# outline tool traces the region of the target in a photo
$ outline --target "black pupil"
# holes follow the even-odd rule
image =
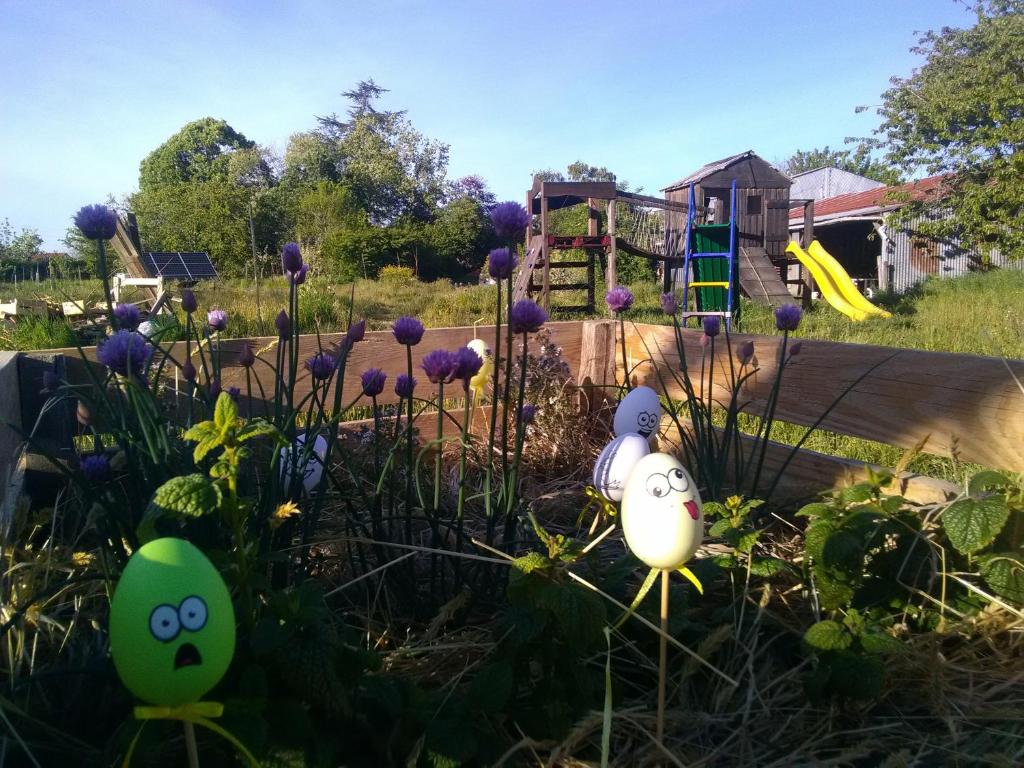
[[[195,612],[190,610],[188,614],[190,618],[193,618],[195,616]]]
[[[169,621],[165,619],[165,620],[162,621],[162,625],[166,627],[167,626],[169,626]]]

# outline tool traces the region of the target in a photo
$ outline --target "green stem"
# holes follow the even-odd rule
[[[516,424],[517,430],[515,448],[507,490],[506,519],[504,543],[511,545],[514,538],[515,521],[514,516],[517,496],[518,473],[526,427],[523,421],[522,414],[525,396],[526,375],[528,351],[528,333],[523,333],[523,347],[516,413]]]

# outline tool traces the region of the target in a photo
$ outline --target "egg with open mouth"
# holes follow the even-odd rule
[[[630,391],[620,402],[615,412],[613,423],[613,430],[616,437],[629,433],[636,433],[647,439],[658,430],[662,414],[662,408],[657,393],[651,387],[639,386]]]
[[[695,483],[681,463],[673,456],[663,453],[652,453],[640,459],[631,471],[623,492],[621,510],[622,529],[629,548],[642,561],[650,567],[665,570],[674,570],[683,566],[694,554],[703,540],[704,525],[701,500]]]
[[[173,706],[196,701],[219,681],[226,671],[233,656],[235,641],[235,615],[228,590],[218,571],[200,550],[184,539],[168,537],[148,542],[132,555],[120,578],[111,603],[110,618],[110,644],[115,667],[124,685],[141,699],[153,704]]]

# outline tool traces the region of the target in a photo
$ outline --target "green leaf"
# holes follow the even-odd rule
[[[214,424],[219,432],[223,434],[228,429],[234,426],[238,417],[237,405],[231,396],[226,392],[221,392],[215,405],[214,418]]]
[[[213,484],[203,474],[191,474],[173,478],[164,483],[155,493],[148,508],[158,511],[160,516],[199,517],[217,510],[218,494]]]
[[[761,532],[756,530],[743,533],[739,536],[737,542],[736,547],[740,552],[749,553],[758,540]]]
[[[467,705],[470,711],[494,714],[500,713],[506,705],[513,691],[514,678],[511,666],[504,662],[495,662],[482,668],[471,684],[467,696]]]
[[[981,576],[992,590],[1002,597],[1018,605],[1024,604],[1024,563],[1015,555],[1011,553],[992,553],[979,558]]]
[[[852,643],[853,637],[842,624],[831,620],[823,620],[813,625],[806,631],[803,639],[806,644],[818,650],[838,650],[848,648]]]
[[[1009,509],[1004,499],[996,496],[982,499],[965,498],[951,504],[942,515],[943,527],[952,545],[963,554],[970,554],[976,552],[991,543],[1003,528],[1009,515]]]
[[[840,490],[838,495],[841,502],[845,504],[864,502],[872,498],[875,490],[873,486],[867,483],[860,483]]]
[[[799,517],[819,517],[829,515],[832,511],[832,507],[828,504],[821,502],[816,502],[803,506],[795,515]]]
[[[779,558],[769,557],[753,556],[751,559],[750,568],[751,574],[760,577],[769,577],[790,569],[789,563]]]
[[[709,536],[719,537],[724,535],[729,530],[733,527],[730,518],[723,518],[716,521],[710,528],[708,532]]]
[[[862,647],[865,652],[872,654],[887,654],[900,653],[905,650],[904,644],[891,635],[884,632],[870,631],[862,634],[859,639]]]
[[[273,436],[281,441],[285,440],[274,425],[261,419],[252,419],[239,431],[236,438],[239,443],[261,436]]]
[[[530,552],[513,561],[512,567],[523,574],[528,574],[536,570],[545,568],[551,566],[551,560],[536,552]]]
[[[203,438],[196,446],[193,453],[193,458],[196,463],[202,461],[209,452],[221,446],[222,443],[220,435],[213,435],[215,436]]]
[[[968,484],[968,492],[970,496],[978,496],[989,491],[1002,489],[1011,484],[1010,479],[1003,474],[999,472],[991,470],[986,470],[975,474],[971,478]]]
[[[718,502],[705,502],[702,507],[705,518],[711,518],[716,517],[729,516],[730,512],[726,506]]]
[[[194,425],[184,433],[183,438],[188,441],[195,442],[199,442],[205,439],[219,437],[219,433],[211,421],[205,421]]]
[[[830,661],[831,670],[829,685],[834,692],[854,699],[867,700],[875,698],[880,694],[884,672],[881,660],[875,655],[864,655],[845,650],[835,651]]]

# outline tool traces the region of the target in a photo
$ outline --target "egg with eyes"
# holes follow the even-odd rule
[[[621,502],[626,482],[633,468],[639,460],[650,453],[650,447],[647,438],[635,433],[626,433],[610,441],[598,456],[593,473],[593,484],[600,494],[612,502]]]
[[[305,448],[306,433],[296,435],[295,441],[296,465],[297,472],[302,475],[303,485],[308,494],[314,492],[319,486],[323,473],[323,467],[327,451],[327,441],[323,435],[317,435],[311,452]],[[293,453],[286,448],[280,448],[280,459],[282,484],[286,489],[291,486]]]
[[[695,483],[681,463],[673,456],[663,453],[652,453],[640,459],[634,466],[628,478],[623,492],[621,508],[621,524],[626,541],[633,554],[650,567],[665,570],[674,570],[684,565],[694,554],[703,540],[704,525],[701,501]]]
[[[470,388],[476,398],[480,398],[483,394],[487,383],[493,375],[494,363],[493,353],[484,340],[477,338],[467,343],[467,347],[473,350],[482,360],[483,364],[477,374],[472,377],[470,381]]]
[[[629,433],[636,433],[647,439],[656,432],[659,426],[662,414],[662,409],[657,393],[649,387],[639,386],[630,391],[620,402],[615,412],[613,423],[613,430],[616,437]]]

